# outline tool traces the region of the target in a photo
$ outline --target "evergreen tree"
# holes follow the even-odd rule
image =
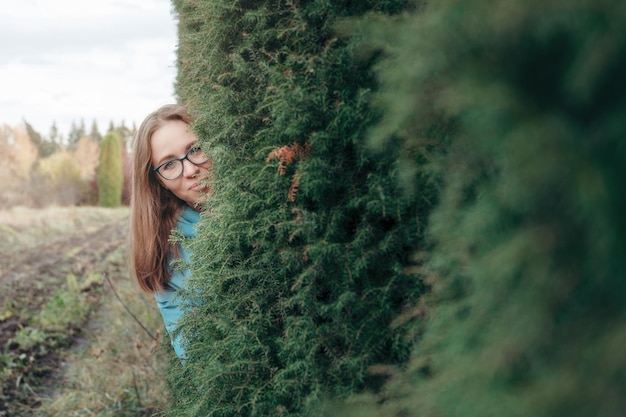
[[[429,236],[434,245],[422,270],[435,289],[420,306],[431,318],[421,341],[416,345],[408,371],[397,375],[380,397],[355,398],[333,415],[381,417],[589,416],[616,417],[624,414],[626,375],[626,279],[626,232],[624,179],[626,175],[626,81],[625,8],[608,1],[509,1],[452,0],[432,3],[401,20],[368,19],[361,23],[367,49],[374,43],[389,55],[379,67],[383,93],[377,97],[386,115],[371,134],[371,141],[382,149],[400,138],[406,148],[419,147],[428,132],[445,132],[447,150],[432,167],[441,183],[441,203],[430,218]],[[408,178],[421,168],[407,158],[403,162]]]
[[[336,24],[346,18],[370,13],[386,15],[402,12],[407,4],[396,1],[331,2],[319,0],[301,3],[282,2],[180,1],[175,2],[180,24],[179,70],[176,89],[183,102],[192,103],[199,138],[214,157],[210,208],[191,247],[194,254],[190,290],[196,303],[193,312],[184,317],[188,359],[183,366],[175,365],[169,379],[175,396],[166,415],[291,416],[311,414],[323,398],[379,389],[389,372],[375,372],[371,369],[392,369],[406,362],[413,341],[411,312],[397,320],[407,307],[415,304],[425,289],[421,281],[410,275],[408,269],[420,264],[412,255],[423,246],[423,224],[434,197],[426,177],[419,194],[404,195],[399,184],[397,161],[402,150],[396,146],[376,155],[365,150],[365,133],[378,117],[370,108],[371,91],[378,85],[372,70],[377,53],[355,54],[355,38],[335,33]]]
[[[128,149],[128,141],[133,135],[131,130],[125,125],[125,121],[123,120],[122,120],[120,125],[114,129],[118,132],[118,133],[120,137],[123,149]]]
[[[94,119],[92,123],[90,132],[89,137],[90,137],[94,140],[99,143],[102,141],[102,137],[98,129],[97,123],[95,119]]]
[[[122,150],[119,135],[113,131],[106,134],[101,145],[97,179],[99,201],[99,205],[105,207],[116,207],[121,204],[123,180],[122,159]]]
[[[69,133],[68,134],[68,145],[67,145],[69,149],[73,149],[76,145],[81,137],[81,132],[79,126],[74,122],[76,121],[72,121]]]
[[[32,125],[25,120],[22,120],[25,126],[28,134],[32,142],[37,148],[39,152],[39,157],[42,158],[48,157],[58,150],[58,145],[54,142],[46,139],[38,132],[32,127]]]
[[[78,140],[86,136],[86,130],[84,118],[81,118],[80,124],[79,125],[77,135],[78,133]]]
[[[49,139],[52,143],[59,144],[60,142],[60,137],[58,129],[56,122],[53,122],[53,123],[50,128],[49,135]]]

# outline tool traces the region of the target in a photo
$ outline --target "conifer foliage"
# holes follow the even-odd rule
[[[122,150],[120,138],[118,133],[114,131],[110,131],[103,139],[100,151],[99,165],[97,174],[98,196],[99,205],[105,207],[117,207],[121,205],[122,190],[123,182],[122,159]]]
[[[337,30],[344,20],[367,14],[394,15],[406,9],[403,1],[289,1],[175,0],[179,22],[177,95],[191,106],[201,144],[213,158],[212,193],[196,238],[191,243],[193,276],[189,287],[195,307],[184,319],[188,358],[182,366],[175,365],[169,379],[174,397],[166,415],[231,416],[291,416],[311,414],[324,398],[344,397],[352,393],[379,389],[391,370],[407,361],[414,337],[411,309],[425,290],[422,282],[409,272],[417,262],[414,256],[423,246],[423,226],[433,198],[432,187],[424,185],[419,193],[404,194],[399,180],[398,161],[403,149],[397,146],[376,154],[366,149],[365,134],[378,118],[369,103],[377,82],[371,68],[376,62],[376,51],[363,52],[355,49],[356,38]]]
[[[451,0],[434,2],[400,20],[368,19],[359,23],[370,35],[363,45],[384,45],[386,57],[378,68],[383,85],[378,99],[386,113],[370,138],[379,147],[387,146],[392,133],[410,148],[421,142],[426,131],[446,131],[448,149],[432,167],[442,182],[440,204],[430,216],[429,234],[433,246],[424,269],[435,289],[422,299],[430,317],[423,339],[416,344],[409,370],[396,376],[382,395],[355,408],[363,396],[331,415],[380,417],[475,416],[620,416],[626,409],[626,279],[626,194],[623,183],[626,176],[626,35],[626,7],[611,1],[582,0],[512,1]],[[408,175],[417,170],[410,160],[403,161]]]

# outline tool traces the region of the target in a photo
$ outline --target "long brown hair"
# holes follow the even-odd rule
[[[152,155],[150,143],[153,134],[167,122],[180,120],[188,124],[192,124],[192,118],[184,105],[170,104],[161,107],[147,116],[140,126],[135,140],[133,160],[129,248],[130,252],[131,270],[142,290],[152,293],[162,290],[170,277],[169,264],[172,256],[179,256],[178,248],[168,240],[185,203],[161,185],[152,167]]]

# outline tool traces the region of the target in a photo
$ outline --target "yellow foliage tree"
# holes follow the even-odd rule
[[[88,184],[82,177],[81,169],[74,156],[66,151],[60,151],[40,161],[37,172],[39,178],[36,186],[32,187],[35,193],[39,196],[38,205],[47,205],[51,204],[68,205],[77,205],[82,199],[87,190]]]
[[[32,142],[26,130],[23,126],[13,128],[5,124],[0,127],[0,205],[4,206],[8,206],[27,203],[27,192],[26,192],[32,169],[38,158],[38,151],[36,146]]]
[[[81,172],[81,177],[85,180],[92,180],[95,175],[98,166],[100,147],[97,141],[89,137],[82,137],[77,143],[75,148],[72,154]]]

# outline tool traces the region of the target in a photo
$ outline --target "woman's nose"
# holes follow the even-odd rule
[[[198,172],[199,168],[198,166],[189,161],[189,160],[186,159],[182,161],[183,163],[183,174],[188,177],[194,176]]]

